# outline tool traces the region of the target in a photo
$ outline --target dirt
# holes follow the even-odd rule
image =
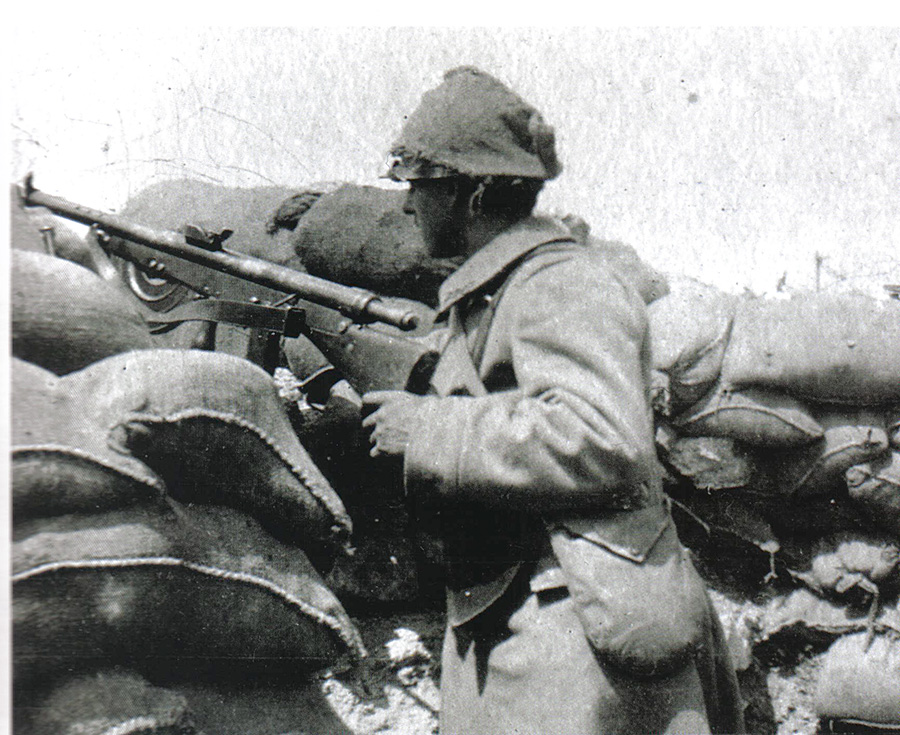
[[[329,707],[353,735],[429,735],[437,732],[439,704],[439,661],[443,624],[442,613],[437,609],[429,611],[410,611],[387,615],[353,615],[373,658],[365,673],[350,669],[324,674],[318,683]],[[712,589],[713,602],[728,633],[733,654],[742,667],[739,677],[747,708],[748,732],[758,735],[816,735],[821,732],[812,707],[813,682],[818,663],[816,651],[786,652],[784,665],[772,665],[753,656],[750,645],[765,603],[752,600],[738,600]]]

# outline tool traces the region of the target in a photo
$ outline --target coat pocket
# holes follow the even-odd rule
[[[613,668],[637,678],[650,679],[670,675],[685,666],[703,637],[708,613],[708,600],[705,586],[680,543],[667,506],[661,505],[634,511],[614,512],[591,519],[556,520],[548,523],[552,548],[563,572],[578,615],[588,638],[601,660]]]

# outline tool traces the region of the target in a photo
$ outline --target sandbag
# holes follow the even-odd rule
[[[759,389],[730,390],[720,384],[699,402],[673,420],[673,424],[677,430],[687,435],[728,437],[751,444],[765,446],[787,446],[807,444],[823,437],[823,430],[804,405],[789,396],[776,392]]]
[[[873,522],[900,539],[900,452],[893,450],[889,455],[877,460],[853,466],[846,471],[845,476],[850,497],[857,502],[867,511]]]
[[[98,662],[126,665],[141,673],[155,670],[197,670],[223,673],[308,670],[334,663],[344,654],[365,655],[357,630],[301,549],[276,542],[254,519],[226,507],[182,506],[171,499],[108,512],[34,519],[14,525],[12,555],[13,611],[13,662],[17,679],[28,681]]]
[[[786,301],[757,299],[741,301],[736,311],[732,333],[722,366],[722,378],[728,384],[736,387],[757,386],[780,390],[810,401],[858,406],[896,405],[900,398],[900,303],[895,300],[881,301],[859,295],[810,294]]]
[[[271,377],[260,368],[243,359],[228,355],[190,350],[148,350],[109,358],[63,380],[71,394],[95,397],[83,407],[89,424],[107,429],[107,442],[118,451],[138,458],[164,479],[170,495],[183,501],[229,505],[251,514],[272,532],[292,543],[301,544],[308,553],[328,557],[347,545],[352,526],[341,501],[298,440],[285,413]]]
[[[671,279],[669,294],[648,305],[648,313],[652,368],[667,374],[673,410],[677,412],[693,404],[705,394],[718,379],[731,328],[736,299],[714,288],[689,279]]]
[[[622,242],[601,240],[593,237],[588,237],[585,242],[592,248],[596,249],[601,256],[601,261],[607,265],[613,273],[623,281],[632,285],[638,292],[646,304],[650,304],[670,293],[670,287],[667,277],[642,260],[633,247]]]
[[[879,729],[900,730],[900,638],[880,634],[869,642],[867,634],[857,633],[843,636],[833,643],[823,657],[816,678],[814,708],[820,718],[843,721]]]
[[[138,501],[161,497],[166,492],[162,479],[141,461],[127,453],[116,451],[108,442],[108,428],[86,419],[86,405],[93,396],[69,392],[70,378],[60,378],[38,366],[13,357],[11,364],[11,481],[12,511],[15,518],[102,510],[126,506]]]
[[[11,256],[12,272],[11,303],[13,355],[62,375],[72,372],[111,355],[153,347],[152,338],[144,321],[133,302],[125,293],[86,269],[62,259],[39,253],[13,250]]]
[[[425,249],[413,217],[402,212],[406,192],[346,184],[334,191],[324,194],[303,214],[292,236],[293,248],[309,273],[345,284],[367,288],[386,295],[406,297],[434,306],[437,302],[437,291],[443,280],[458,266],[458,261],[430,257]]]
[[[900,635],[900,608],[896,603],[880,606],[874,620],[869,620],[869,609],[840,604],[833,600],[824,598],[805,588],[799,588],[787,594],[774,597],[769,601],[759,619],[758,641],[765,644],[771,642],[777,645],[779,640],[799,638],[819,642],[825,639],[851,633],[872,631],[893,636]]]
[[[227,229],[233,232],[227,242],[227,248],[297,269],[299,262],[286,238],[273,237],[267,228],[271,214],[286,198],[298,191],[293,188],[277,186],[247,187],[228,187],[210,182],[186,179],[178,179],[157,182],[146,187],[130,197],[120,213],[135,222],[152,228],[182,231],[185,225],[196,225],[214,233]]]
[[[889,439],[891,446],[897,449],[900,449],[900,412],[896,411],[892,411],[889,415],[887,422]]]
[[[900,546],[889,538],[871,533],[860,531],[843,533],[820,539],[812,550],[812,557],[807,569],[790,571],[792,576],[820,594],[844,596],[859,603],[865,603],[897,587],[900,582]]]
[[[25,207],[21,204],[17,185],[12,185],[10,201],[10,245],[15,249],[57,256],[91,269],[93,258],[88,250],[86,241],[81,237],[61,218],[54,215],[45,207]]]
[[[679,475],[690,480],[695,487],[706,490],[720,490],[746,487],[752,483],[756,471],[753,458],[732,439],[725,437],[687,437],[658,430],[656,436],[657,446],[661,459]]]
[[[110,670],[70,678],[14,709],[15,732],[21,735],[193,735],[196,730],[186,697],[166,689],[151,685],[142,677],[132,672]]]
[[[850,467],[887,455],[888,443],[882,419],[877,413],[861,411],[857,412],[814,412],[814,418],[824,429],[823,437],[808,446],[758,457],[760,465],[766,467],[770,484],[786,496],[806,497],[814,495],[829,495],[833,497],[842,493],[845,482],[844,474]]]

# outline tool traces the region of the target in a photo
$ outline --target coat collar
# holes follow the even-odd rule
[[[568,228],[559,221],[548,217],[531,216],[517,223],[497,236],[481,249],[471,256],[454,272],[444,281],[439,290],[438,315],[442,315],[463,298],[474,292],[499,275],[518,259],[540,245],[551,242],[572,240],[572,236]]]

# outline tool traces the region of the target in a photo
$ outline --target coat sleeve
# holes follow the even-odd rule
[[[659,474],[646,388],[647,364],[647,321],[643,302],[635,291],[622,283],[591,257],[582,256],[542,263],[514,282],[504,294],[495,319],[498,339],[506,340],[517,388],[481,396],[433,397],[425,400],[405,457],[405,475],[408,491],[426,497],[480,502],[495,506],[520,507],[523,502],[535,511],[606,507],[622,509],[644,505]]]

